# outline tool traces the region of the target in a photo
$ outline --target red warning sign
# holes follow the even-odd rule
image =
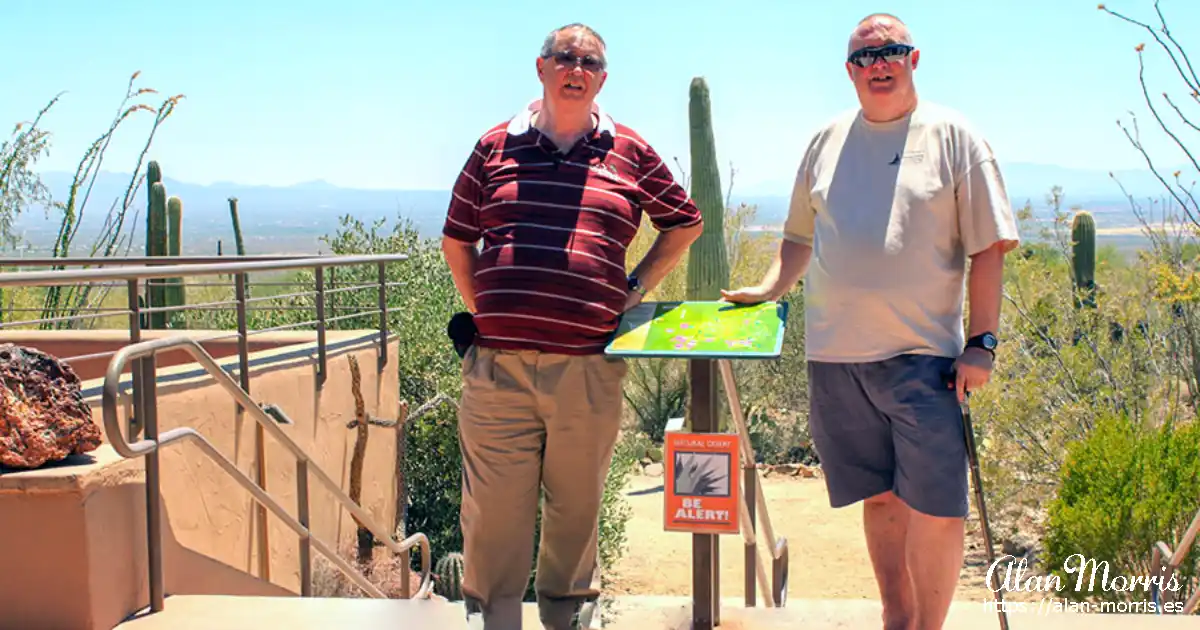
[[[739,514],[740,486],[737,475],[739,464],[739,439],[737,435],[699,433],[667,432],[665,436],[664,463],[664,528],[668,531],[717,534],[736,534],[740,532]]]

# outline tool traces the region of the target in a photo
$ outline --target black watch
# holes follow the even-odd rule
[[[644,297],[647,291],[636,276],[632,275],[627,277],[628,285],[628,289],[632,291],[636,291]]]
[[[994,333],[989,332],[985,332],[968,339],[965,345],[966,348],[977,347],[988,351],[994,358],[995,354],[995,350],[998,345],[998,340]]]

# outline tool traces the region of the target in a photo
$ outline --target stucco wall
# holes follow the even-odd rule
[[[317,386],[315,344],[289,346],[252,354],[250,393],[255,402],[279,406],[295,424],[279,425],[347,494],[355,431],[346,427],[356,416],[348,357],[356,356],[361,376],[361,391],[368,415],[392,421],[400,414],[395,340],[389,344],[389,361],[381,375],[377,370],[378,356],[372,332],[359,331],[328,335],[328,375],[322,387]],[[160,459],[163,495],[180,545],[258,576],[256,508],[251,495],[192,444],[182,444],[163,450]],[[230,395],[206,373],[197,377],[195,366],[183,365],[158,371],[158,410],[159,432],[187,426],[201,433],[253,480],[255,473],[255,421],[239,412]],[[382,527],[391,532],[396,512],[396,430],[371,426],[363,473],[362,503]],[[314,475],[309,476],[310,528],[329,545],[348,545],[355,539],[355,523]],[[299,593],[298,539],[294,532],[272,514],[267,514],[271,582]],[[296,459],[284,446],[265,433],[266,490],[296,517]],[[236,355],[220,360],[236,377]],[[94,397],[94,419],[103,423],[98,392]],[[87,390],[97,391],[102,380],[86,383]],[[130,406],[121,405],[122,420]]]
[[[100,479],[133,466],[140,478],[141,462],[120,460],[105,443],[97,462],[56,467],[56,471],[33,471],[0,475],[0,547],[9,566],[41,565],[59,570],[23,573],[20,580],[0,580],[0,601],[19,601],[22,588],[31,594],[48,589],[61,593],[62,588],[76,589],[61,569],[89,548],[87,541],[106,536],[120,542],[111,553],[99,554],[94,546],[89,552],[93,567],[72,579],[83,580],[89,575],[110,573],[108,591],[89,594],[94,607],[113,607],[103,602],[136,602],[147,605],[145,564],[143,494],[123,476],[121,484],[98,483],[105,496],[55,489],[53,475],[84,474]],[[316,386],[316,344],[292,345],[252,354],[250,393],[255,401],[280,406],[295,424],[279,426],[347,493],[355,432],[345,426],[355,417],[348,356],[356,356],[362,377],[361,390],[368,415],[394,421],[400,413],[395,340],[387,347],[390,360],[381,374],[377,370],[377,338],[369,331],[329,334],[328,375],[323,387]],[[185,443],[169,446],[160,453],[163,506],[169,549],[165,569],[170,593],[244,593],[262,590],[228,574],[259,575],[255,504],[251,496],[194,445]],[[158,411],[159,431],[188,426],[202,434],[252,479],[255,467],[255,422],[239,412],[230,395],[205,373],[197,374],[193,364],[159,370]],[[371,427],[363,474],[363,505],[387,532],[392,530],[396,511],[396,429]],[[309,480],[310,524],[315,536],[334,547],[345,548],[355,541],[355,523],[312,474]],[[296,594],[299,590],[298,537],[273,515],[267,513],[271,583]],[[296,461],[290,453],[268,434],[264,437],[267,474],[266,489],[295,518],[296,514]],[[99,379],[84,383],[97,423],[103,426]],[[236,355],[220,360],[236,379]],[[128,406],[118,407],[123,426]],[[320,554],[313,548],[314,565]]]

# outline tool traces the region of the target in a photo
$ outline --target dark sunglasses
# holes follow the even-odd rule
[[[847,61],[863,68],[868,68],[881,59],[889,63],[893,63],[902,60],[915,48],[907,44],[895,43],[877,47],[865,47],[857,50],[850,54]]]
[[[585,70],[593,72],[604,70],[605,64],[602,59],[590,55],[578,56],[571,52],[567,51],[559,51],[551,54],[548,58],[554,59],[557,63],[568,67],[572,67],[578,65]]]

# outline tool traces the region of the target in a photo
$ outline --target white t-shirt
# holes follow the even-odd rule
[[[840,362],[876,361],[905,353],[958,357],[965,343],[963,324],[966,258],[1004,240],[1006,251],[1018,245],[1018,230],[997,163],[989,144],[954,110],[922,101],[910,116],[887,123],[869,123],[858,109],[835,118],[814,135],[799,169],[782,237],[814,246],[805,284],[806,355],[810,360]]]

